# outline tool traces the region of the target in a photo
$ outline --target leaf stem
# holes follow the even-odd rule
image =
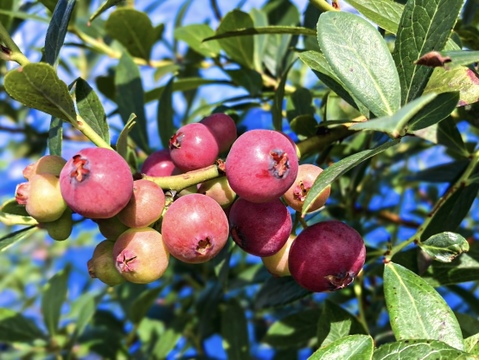
[[[112,149],[112,148],[98,133],[94,131],[88,123],[78,114],[77,113],[77,117],[75,121],[70,122],[73,127],[81,132],[98,147],[107,148]]]
[[[327,2],[324,0],[309,0],[310,4],[314,6],[320,10],[324,12],[329,11],[338,11],[338,9],[331,5]]]
[[[364,310],[364,303],[362,293],[362,289],[363,279],[361,275],[361,274],[357,276],[357,277],[353,284],[353,290],[355,294],[356,298],[358,302],[358,319],[361,324],[367,333],[370,334],[370,333]]]
[[[349,130],[349,126],[346,124],[339,126],[335,127],[322,134],[315,135],[297,143],[297,149],[300,157],[306,156],[314,152],[316,153],[324,150],[328,146],[332,143],[336,141],[344,138],[354,133],[355,131]]]
[[[421,226],[414,235],[407,240],[403,242],[392,248],[386,257],[386,261],[389,261],[395,254],[399,252],[406,247],[414,242],[421,245],[421,237],[433,219],[435,215],[451,196],[457,192],[460,189],[467,186],[467,180],[472,174],[476,167],[479,162],[479,149],[472,155],[470,163],[469,162],[468,166],[460,177],[446,192],[437,202]]]
[[[0,22],[0,40],[7,46],[5,47],[2,46],[2,53],[6,56],[2,57],[6,60],[14,61],[23,66],[30,63],[29,59],[24,55],[17,45],[13,40],[8,32]]]

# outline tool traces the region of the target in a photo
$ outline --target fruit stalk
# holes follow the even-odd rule
[[[150,176],[143,174],[142,178],[153,182],[160,186],[163,189],[168,190],[179,191],[184,189],[190,186],[212,179],[219,177],[221,175],[217,166],[218,165],[212,165],[201,169],[193,170],[179,175],[175,175],[166,177],[156,177]]]

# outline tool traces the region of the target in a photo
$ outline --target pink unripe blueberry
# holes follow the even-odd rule
[[[118,270],[117,270],[113,256],[113,250],[115,242],[110,240],[102,240],[95,248],[92,257],[87,263],[88,271],[91,278],[97,278],[104,283],[110,286],[118,285],[125,282],[125,278],[123,278]]]
[[[287,137],[277,131],[259,129],[248,131],[241,135],[233,144],[226,159],[226,175],[230,185],[237,195],[249,201],[258,203],[271,201],[282,196],[295,180],[298,172],[298,160],[295,149]]]
[[[231,117],[226,114],[222,113],[215,113],[203,118],[200,122],[208,127],[211,131],[215,137],[217,141],[220,153],[227,151],[235,141],[237,137],[237,130],[236,125],[234,121]]]
[[[270,256],[278,252],[286,242],[292,230],[292,221],[291,216],[286,206],[282,203],[280,199],[276,199],[265,203],[254,203],[239,197],[233,204],[230,209],[228,217],[229,219],[231,236],[238,246],[248,253],[261,257]]]
[[[45,155],[40,158],[35,162],[27,166],[23,171],[23,176],[28,179],[35,174],[39,174],[46,173],[58,176],[66,162],[64,158],[54,155]]]
[[[87,148],[80,151],[67,161],[60,174],[60,184],[63,197],[70,208],[75,212],[85,217],[95,219],[109,218],[115,216],[128,202],[132,196],[133,186],[133,179],[129,165],[117,152],[104,148]]]
[[[172,256],[186,263],[202,263],[211,259],[219,253],[226,243],[228,236],[228,221],[224,212],[220,205],[212,199],[202,194],[189,194],[176,199],[169,207],[163,217],[161,230],[163,237],[165,243]]]
[[[142,165],[141,169],[141,173],[145,174],[149,176],[160,177],[164,177],[179,174],[181,171],[177,169],[171,158],[169,149],[162,149],[152,153],[147,157]]]
[[[319,174],[323,171],[321,168],[313,164],[301,164],[298,169],[298,173],[294,182],[291,186],[285,193],[283,197],[286,203],[292,208],[297,211],[301,211],[306,197]],[[307,212],[312,212],[322,207],[326,202],[330,195],[331,187],[327,186],[310,206]]]
[[[175,135],[172,136],[169,143],[170,155],[175,165],[181,170],[185,172],[205,167],[214,164],[218,156],[219,152],[218,145],[215,137],[206,125],[199,123],[190,123],[179,128]]]
[[[121,234],[116,241],[113,248],[113,257],[117,269],[124,278],[130,282],[146,284],[154,281],[160,278],[167,269],[169,261],[169,253],[163,241],[162,235],[157,231],[148,227],[143,228],[138,228],[130,229]]]
[[[153,182],[148,180],[141,179],[134,181],[133,194],[127,205],[119,212],[117,216],[120,221],[127,226],[133,228],[145,227],[152,224],[161,217],[165,203],[165,196],[163,190],[158,185]]]
[[[356,230],[340,221],[330,220],[311,225],[300,233],[292,244],[289,253],[289,269],[294,279],[303,287],[313,292],[335,291],[344,288],[352,282],[364,265],[366,253],[364,241]]]
[[[30,177],[28,184],[21,184],[17,187],[16,194],[16,198],[19,204],[25,204],[27,213],[39,222],[50,222],[56,220],[61,217],[67,206],[61,194],[59,180],[57,176],[45,173],[43,174],[35,174]]]

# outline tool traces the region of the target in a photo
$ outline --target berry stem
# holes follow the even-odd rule
[[[200,169],[187,172],[183,174],[165,177],[156,177],[150,176],[143,174],[141,178],[152,181],[158,185],[163,189],[168,190],[180,191],[190,186],[198,184],[207,180],[213,179],[218,177],[221,175],[218,169],[217,165],[213,165]]]
[[[324,0],[309,0],[310,4],[322,11],[324,12],[327,11],[338,11],[338,9],[331,5],[327,2]]]

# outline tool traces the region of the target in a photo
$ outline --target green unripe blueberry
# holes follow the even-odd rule
[[[73,227],[72,211],[68,207],[61,216],[60,218],[54,221],[50,222],[43,223],[41,226],[46,230],[51,238],[58,241],[62,241],[67,239],[71,234]]]
[[[91,278],[97,278],[104,283],[110,286],[118,285],[126,281],[125,280],[118,271],[115,266],[115,262],[113,258],[113,253],[114,241],[108,240],[102,240],[95,248],[92,257],[87,264],[89,274]]]

